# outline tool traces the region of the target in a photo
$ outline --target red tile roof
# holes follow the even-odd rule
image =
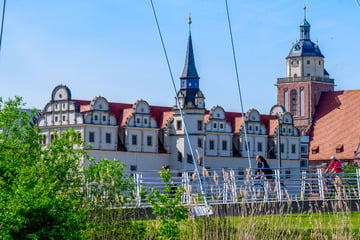
[[[133,104],[117,103],[109,102],[110,111],[113,113],[116,118],[119,125],[124,126],[127,118],[132,114],[133,108],[132,110]],[[167,120],[173,116],[173,107],[154,106],[150,106],[151,116],[155,119],[157,123],[159,128],[164,128]],[[226,121],[230,123],[232,127],[234,133],[239,133],[240,128],[243,123],[242,114],[238,112],[225,112],[226,116]],[[277,125],[277,121],[275,116],[267,115],[261,115],[261,121],[265,126],[270,135],[274,134],[274,130]],[[85,100],[72,100],[78,105],[81,113],[85,113],[90,111],[90,105],[91,101]],[[209,110],[205,111],[204,120],[205,124],[209,119]]]
[[[309,160],[328,160],[333,154],[339,159],[354,159],[354,153],[357,149],[360,141],[360,90],[349,90],[347,91],[338,91],[323,93],[321,96],[314,119],[313,127],[310,133],[310,147]],[[339,153],[336,153],[336,148],[341,145],[343,146],[343,151]],[[318,153],[312,154],[311,149],[318,148]]]
[[[163,112],[163,114],[162,114],[158,123],[160,127],[160,128],[164,128],[166,127],[166,123],[168,119],[173,117],[173,111],[168,111],[170,112]]]
[[[111,113],[115,116],[119,125],[121,126],[125,125],[125,122],[128,116],[132,114],[132,110],[133,104],[118,103],[110,102],[109,101],[109,105]],[[152,106],[150,106],[150,112],[152,117],[154,117],[159,127],[161,127],[164,121],[166,122],[167,118],[163,119],[164,118],[163,113],[166,112],[170,112],[171,110],[171,114],[166,114],[166,116],[171,117],[172,115],[172,107]],[[85,100],[73,100],[79,107],[80,112],[83,113],[90,111],[90,105],[91,101]]]

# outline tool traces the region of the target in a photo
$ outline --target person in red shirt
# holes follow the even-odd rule
[[[325,173],[341,173],[345,170],[342,169],[342,165],[338,159],[334,156],[332,156],[331,159],[331,161],[328,167],[325,171]]]

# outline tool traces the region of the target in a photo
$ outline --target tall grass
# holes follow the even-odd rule
[[[213,205],[215,214],[209,217],[185,219],[181,222],[179,235],[173,239],[230,239],[327,239],[360,239],[360,216],[359,201],[350,198],[358,193],[348,188],[337,179],[334,183],[335,192],[333,194],[336,199],[321,201],[322,200],[304,201],[293,200],[285,193],[286,201],[280,202],[251,202],[251,197],[256,195],[251,187],[238,187],[233,185],[236,189],[231,193],[237,193],[232,197],[237,198],[238,203]],[[124,210],[120,208],[111,210],[103,208],[93,212],[87,235],[87,239],[160,239],[159,233],[160,223],[156,220],[134,220],[136,215],[128,209]],[[204,177],[212,178],[215,183],[212,193],[214,198],[221,198],[219,178],[217,173],[210,175],[205,172]],[[195,204],[200,196],[196,193],[191,195],[191,189],[187,189],[187,193]],[[223,178],[230,186],[232,176],[223,172]],[[142,218],[137,212],[136,219]],[[245,180],[250,182],[250,176]]]

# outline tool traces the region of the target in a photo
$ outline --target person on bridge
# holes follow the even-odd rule
[[[344,170],[343,169],[342,165],[338,159],[334,156],[331,156],[331,161],[329,165],[325,171],[325,173],[333,173],[338,174],[343,173]]]
[[[263,173],[268,182],[270,186],[270,191],[272,190],[272,186],[273,172],[265,158],[261,155],[257,155],[256,157],[257,165],[257,169],[255,173],[260,177],[261,172]]]

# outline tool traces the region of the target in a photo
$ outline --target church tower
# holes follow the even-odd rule
[[[178,93],[178,95],[182,108],[194,108],[205,109],[204,96],[200,90],[199,81],[200,77],[199,77],[196,69],[193,50],[190,25],[191,27],[191,19],[189,15],[189,34],[187,48],[185,63],[184,68],[182,74],[180,78],[180,90]]]
[[[200,89],[199,82],[200,78],[197,72],[195,64],[192,40],[190,28],[191,24],[191,17],[189,14],[189,34],[186,53],[185,64],[180,79],[180,89],[177,94],[184,117],[192,147],[199,155],[199,157],[204,156],[204,149],[205,129],[204,116],[206,111],[205,106],[204,96]],[[172,141],[171,146],[175,146],[175,149],[170,150],[172,155],[173,153],[172,159],[177,159],[177,161],[171,163],[170,166],[173,169],[194,169],[194,163],[195,159],[192,157],[189,145],[185,136],[184,122],[182,120],[180,111],[176,102],[173,111],[173,127],[174,131],[169,134],[172,136],[171,141]],[[201,166],[201,162],[197,163]]]
[[[278,78],[276,85],[278,89],[277,96],[277,104],[285,107],[286,111],[290,112],[293,116],[295,125],[301,132],[301,134],[306,135],[310,128],[316,108],[322,92],[334,91],[334,79],[331,79],[328,73],[324,67],[324,57],[319,48],[319,46],[310,40],[310,25],[306,18],[306,7],[304,7],[304,19],[300,25],[300,39],[292,47],[289,54],[286,58],[286,78]]]

